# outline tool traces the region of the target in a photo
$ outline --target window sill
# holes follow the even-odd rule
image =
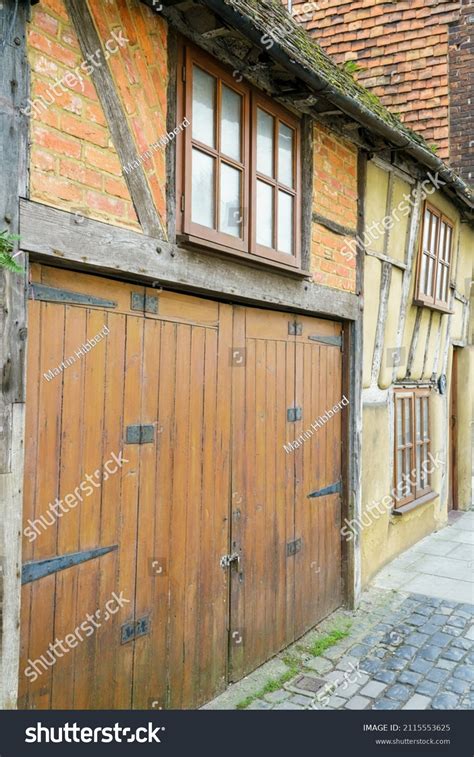
[[[256,268],[274,271],[298,278],[312,278],[311,272],[291,265],[286,265],[270,259],[266,259],[244,252],[238,251],[217,243],[203,240],[188,234],[177,234],[177,241],[180,245],[205,252],[211,251],[221,257],[236,259],[245,264]]]
[[[401,516],[421,506],[430,502],[439,497],[438,493],[434,491],[429,492],[421,497],[398,508],[394,508],[391,515],[397,516]]]
[[[420,299],[414,298],[413,303],[415,305],[429,309],[438,312],[445,314],[454,314],[455,311],[449,308],[449,306],[443,306],[438,304],[434,304]]]

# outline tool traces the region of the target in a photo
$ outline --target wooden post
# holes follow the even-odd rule
[[[345,325],[344,369],[345,381],[344,387],[350,402],[343,450],[346,461],[345,479],[347,484],[345,495],[346,505],[342,517],[360,522],[361,510],[362,440],[362,412],[363,330],[364,277],[365,250],[362,243],[365,225],[365,204],[367,173],[367,154],[360,149],[358,156],[358,177],[357,181],[358,193],[356,289],[359,299],[359,314],[356,320]],[[360,534],[358,529],[352,541],[343,543],[343,572],[345,587],[345,599],[349,607],[357,608],[361,593],[361,549]]]
[[[23,450],[25,395],[26,303],[26,275],[8,272],[0,268],[0,330],[1,350],[0,433],[0,592],[3,596],[0,667],[0,708],[7,709],[16,707],[19,651],[19,634],[23,468]],[[19,227],[19,196],[26,196],[27,180],[27,152],[28,120],[20,110],[26,106],[29,80],[26,52],[26,24],[30,3],[4,0],[0,7],[0,161],[3,173],[0,189],[0,230],[7,229],[10,234],[17,234]],[[27,266],[26,256],[20,255],[14,258],[21,265]]]

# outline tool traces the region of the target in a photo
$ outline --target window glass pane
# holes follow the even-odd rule
[[[438,250],[439,248],[439,258],[444,259],[444,247],[445,241],[446,225],[443,223],[441,223]]]
[[[436,299],[442,299],[443,291],[443,271],[444,267],[442,263],[438,262],[437,267],[437,271],[436,294]]]
[[[404,421],[405,425],[405,444],[412,443],[411,413],[411,403],[410,399],[404,399],[404,411],[405,417]]]
[[[288,186],[293,188],[293,130],[280,122],[279,127],[279,144],[278,167],[278,180]]]
[[[443,267],[444,269],[442,297],[443,302],[447,302],[448,298],[449,280],[449,268],[447,267]]]
[[[412,483],[411,478],[411,449],[405,449],[405,461],[404,470],[405,474],[409,477],[405,482],[405,484],[411,487]]]
[[[265,175],[274,178],[274,118],[259,108],[257,110],[257,171]]]
[[[434,274],[434,259],[430,257],[427,262],[427,280],[425,293],[430,296],[434,295],[433,294]]]
[[[446,241],[445,254],[444,259],[448,262],[450,262],[451,254],[452,231],[451,227],[447,226],[446,229]]]
[[[421,397],[415,397],[415,435],[416,441],[421,441],[421,435],[422,431],[421,426]]]
[[[430,226],[431,218],[431,214],[429,210],[426,210],[425,213],[424,223],[423,238],[423,249],[426,250],[428,249],[429,237]]]
[[[429,246],[430,252],[434,253],[436,249],[436,241],[438,224],[439,220],[438,217],[433,215],[432,217],[431,232]]]
[[[403,400],[397,400],[397,408],[396,412],[397,416],[397,447],[401,447],[403,444],[402,420]]]
[[[242,97],[227,86],[223,85],[222,90],[221,125],[221,151],[237,161],[241,161],[241,125]]]
[[[422,254],[420,277],[421,293],[426,295],[426,280],[427,262],[428,258],[426,254]]]
[[[273,226],[274,222],[273,207],[273,187],[261,181],[257,181],[257,199],[256,238],[257,244],[273,248]]]
[[[293,250],[293,197],[284,192],[280,191],[278,193],[278,243],[277,247],[279,251],[286,253],[292,254]]]
[[[402,477],[403,469],[403,454],[400,449],[397,453],[397,479],[396,486],[397,498],[399,499],[403,498],[403,481]]]
[[[429,486],[429,475],[427,471],[422,468],[421,473],[421,488],[424,489]],[[428,464],[428,446],[424,444],[421,448],[421,462],[422,466],[426,461]]]
[[[193,101],[192,132],[193,138],[211,147],[215,147],[215,109],[216,87],[216,79],[196,66],[193,66]]]
[[[422,446],[417,444],[416,449],[416,486],[418,489],[422,487],[421,476],[421,454]]]
[[[215,160],[201,151],[193,148],[192,171],[192,221],[209,228],[215,228],[214,188],[215,186],[214,174],[215,170]]]
[[[238,170],[222,162],[221,167],[220,231],[236,237],[241,237],[242,221],[241,194],[241,172]]]
[[[428,397],[424,397],[423,400],[423,438],[428,440],[429,436],[429,425],[428,420],[429,422],[428,409]]]

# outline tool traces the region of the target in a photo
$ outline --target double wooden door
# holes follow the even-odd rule
[[[290,315],[232,305],[34,265],[30,295],[28,363],[20,704],[24,708],[123,709],[197,708],[298,637],[341,604],[340,514],[341,412],[336,413],[292,452],[284,449],[341,399],[341,324]],[[330,486],[327,495],[307,497]]]

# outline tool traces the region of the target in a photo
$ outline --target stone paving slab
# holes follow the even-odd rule
[[[293,645],[206,705],[203,709],[279,709],[306,710],[310,709],[413,710],[474,709],[474,588],[472,584],[474,556],[474,511],[450,519],[449,527],[424,539],[384,569],[363,595],[356,611],[338,610]],[[335,630],[348,629],[345,637],[316,656],[310,650]],[[297,684],[302,674],[324,683],[315,693],[300,689]]]
[[[474,709],[474,604],[460,603],[429,596],[382,590],[372,587],[363,596],[358,611],[339,610],[298,642],[244,680],[232,686],[222,695],[207,705],[206,709],[232,709],[238,707],[251,709],[332,710],[336,709],[389,710]],[[310,655],[308,649],[318,639],[349,621],[351,625],[348,636],[316,657]],[[316,694],[300,689],[297,684],[302,674],[308,678],[324,680],[324,685]],[[298,667],[299,673],[268,693],[262,692],[262,687],[279,679],[283,673],[289,675],[290,665]],[[266,666],[267,675],[261,674]]]

